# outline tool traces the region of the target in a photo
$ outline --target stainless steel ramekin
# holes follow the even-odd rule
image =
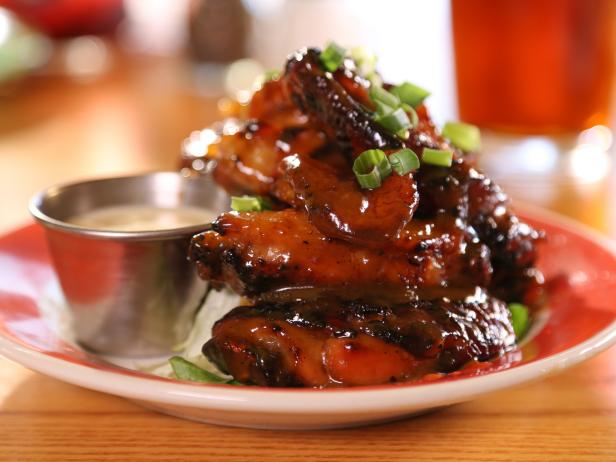
[[[229,205],[226,196],[207,176],[188,178],[176,172],[158,172],[134,176],[96,180],[50,187],[37,195],[30,201],[30,212],[44,226],[52,259],[65,297],[72,312],[76,338],[86,348],[99,353],[135,357],[152,356],[169,352],[172,346],[182,341],[189,332],[194,315],[205,294],[207,284],[198,278],[194,265],[186,259],[190,236],[209,228],[209,223],[175,229],[152,231],[111,231],[83,228],[66,222],[70,217],[107,206],[126,205],[150,205],[170,208],[182,205],[195,206],[210,210],[213,218]]]

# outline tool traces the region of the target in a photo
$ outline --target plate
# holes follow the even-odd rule
[[[311,429],[355,426],[388,421],[473,399],[483,394],[527,382],[574,365],[600,352],[616,341],[616,251],[612,242],[591,230],[548,212],[529,209],[520,215],[531,224],[546,231],[550,239],[541,246],[539,264],[547,279],[550,301],[528,339],[509,355],[476,368],[459,371],[440,378],[428,378],[420,382],[340,389],[280,389],[223,385],[200,385],[158,377],[112,364],[75,346],[61,337],[48,316],[43,316],[41,308],[47,287],[56,284],[42,230],[36,225],[26,226],[0,238],[0,354],[36,371],[76,385],[124,397],[161,412],[189,419],[218,424],[258,428]]]

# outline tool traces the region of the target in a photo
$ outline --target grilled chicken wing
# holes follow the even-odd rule
[[[409,175],[391,175],[385,180],[380,188],[372,190],[363,190],[359,188],[350,164],[339,153],[333,153],[338,162],[328,161],[333,155],[316,157],[294,155],[284,158],[281,165],[282,181],[289,182],[289,189],[294,192],[294,202],[302,205],[308,213],[311,222],[323,233],[328,236],[371,247],[381,246],[397,237],[402,229],[410,222],[419,199],[416,184]]]
[[[349,386],[379,384],[419,378],[430,371],[449,372],[472,360],[483,361],[504,353],[514,345],[515,339],[507,307],[498,300],[480,294],[476,298],[467,301],[453,302],[446,299],[414,302],[386,307],[381,305],[355,302],[322,301],[279,304],[264,303],[234,309],[214,325],[212,338],[203,347],[204,354],[224,371],[243,382],[269,386]]]
[[[401,251],[388,252],[354,246],[324,235],[312,225],[304,213],[291,209],[281,211],[253,213],[224,213],[216,220],[212,229],[194,237],[191,246],[191,258],[196,261],[201,277],[217,283],[226,283],[239,293],[251,297],[263,297],[264,293],[291,287],[322,287],[341,290],[353,294],[365,291],[389,290],[405,294],[432,293],[441,289],[457,289],[469,291],[488,282],[490,275],[489,254],[478,252],[458,255],[459,258],[450,258],[447,252],[451,237],[442,235],[438,244],[430,243],[417,251],[412,257]]]
[[[315,49],[297,51],[288,59],[284,77],[292,100],[301,111],[309,115],[316,124],[338,142],[342,149],[346,149],[358,154],[367,149],[392,149],[402,147],[401,141],[395,136],[385,131],[373,119],[366,107],[372,106],[367,89],[368,83],[345,67],[339,69],[333,73],[325,72],[319,62],[319,51]]]
[[[491,286],[495,293],[507,301],[524,301],[531,305],[539,303],[542,297],[541,285],[543,281],[540,273],[533,269],[537,256],[537,242],[542,238],[542,234],[519,220],[512,210],[509,199],[497,185],[471,166],[462,158],[457,158],[451,168],[424,166],[417,172],[418,191],[421,198],[415,217],[419,219],[429,221],[437,217],[447,216],[456,223],[463,222],[465,230],[472,230],[476,239],[489,248],[493,274]]]
[[[286,93],[284,82],[280,80],[273,80],[265,83],[254,95],[246,110],[247,121],[241,123],[236,119],[227,119],[226,123],[218,124],[214,139],[208,139],[209,144],[206,148],[205,160],[213,163],[212,173],[217,182],[231,194],[245,194],[266,195],[270,194],[274,182],[278,175],[278,169],[281,159],[292,153],[310,153],[328,144],[325,134],[308,123],[308,117],[294,106]],[[190,169],[195,158],[189,156],[184,158],[184,166]]]
[[[426,147],[453,150],[455,159],[452,168],[433,167],[425,165],[415,174],[420,201],[418,215],[431,217],[444,213],[467,223],[466,228],[473,227],[476,234],[490,248],[496,273],[495,284],[501,285],[507,279],[524,279],[531,285],[537,283],[537,273],[529,270],[536,258],[535,243],[541,236],[514,216],[508,200],[499,187],[476,170],[438,134],[423,105],[417,109],[419,122],[416,128],[410,130],[410,137],[404,141],[388,138],[384,130],[375,123],[366,108],[373,108],[366,89],[369,85],[344,65],[333,73],[325,73],[319,65],[319,51],[314,49],[300,51],[291,56],[287,63],[285,76],[291,97],[298,107],[305,112],[325,131],[329,126],[340,147],[351,146],[354,151],[378,147],[385,149],[397,147],[402,144],[414,150],[420,157]],[[340,233],[333,234],[331,227],[311,215],[313,222],[320,224],[319,229],[329,235],[340,237]],[[517,298],[525,290],[523,284],[506,298]],[[315,199],[325,203],[324,194],[319,194]],[[332,219],[331,223],[346,222]],[[311,211],[309,202],[306,207]],[[313,203],[316,196],[311,196]]]
[[[374,119],[374,105],[369,96],[370,83],[358,74],[348,60],[334,72],[323,71],[317,49],[303,49],[290,56],[281,79],[265,84],[247,108],[250,119],[243,128],[211,144],[207,157],[215,161],[214,176],[229,192],[268,195],[276,200],[276,211],[221,214],[210,230],[193,237],[190,253],[202,277],[218,285],[227,284],[256,304],[236,308],[214,325],[213,338],[204,345],[203,353],[238,381],[269,386],[314,386],[366,385],[416,379],[429,372],[450,372],[473,360],[482,361],[501,355],[516,343],[505,301],[522,301],[535,306],[541,300],[542,275],[535,267],[537,241],[542,235],[518,220],[502,190],[472,166],[470,161],[440,136],[423,104],[416,108],[418,122],[404,141],[381,127]],[[379,148],[389,153],[402,147],[409,147],[423,160],[419,170],[405,175],[392,174],[375,190],[361,190],[352,171],[353,160],[364,150]],[[448,149],[454,152],[452,167],[433,166],[423,162],[424,148]]]

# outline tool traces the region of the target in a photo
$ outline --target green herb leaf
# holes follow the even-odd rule
[[[395,94],[401,101],[409,105],[414,108],[420,105],[430,94],[430,92],[420,87],[409,82],[405,82],[392,88],[391,93]]]
[[[391,174],[392,170],[391,166],[387,157],[383,151],[379,149],[373,149],[362,152],[355,160],[353,166],[353,170],[361,187],[365,189],[374,189],[380,187],[383,180]]]
[[[428,148],[424,148],[422,155],[422,163],[427,164],[444,167],[451,167],[453,159],[453,152],[448,150],[432,149]]]
[[[231,196],[231,209],[235,211],[242,212],[262,211],[271,209],[271,203],[268,198],[260,196]]]
[[[465,151],[474,151],[480,148],[481,142],[481,137],[479,128],[473,125],[459,122],[448,122],[443,126],[442,134],[445,138],[449,139],[453,145]]]
[[[404,148],[388,156],[392,168],[396,173],[400,175],[404,175],[419,168],[420,164],[419,158],[412,150],[407,148]]]
[[[330,72],[334,72],[341,65],[344,60],[346,53],[346,49],[340,46],[334,42],[329,42],[326,48],[321,52],[320,57],[321,64],[323,65],[324,69]]]
[[[520,303],[511,303],[507,305],[511,315],[512,323],[515,335],[517,339],[521,339],[527,331],[530,325],[529,311],[528,307]]]
[[[203,369],[179,356],[173,356],[169,361],[175,375],[178,379],[183,380],[205,383],[220,384],[224,383],[229,384],[236,381],[230,379],[224,378]]]

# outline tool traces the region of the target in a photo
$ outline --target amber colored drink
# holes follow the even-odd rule
[[[599,124],[608,125],[616,54],[616,0],[452,0],[452,10],[459,110],[461,119],[484,127],[518,133],[553,133],[574,132]]]

